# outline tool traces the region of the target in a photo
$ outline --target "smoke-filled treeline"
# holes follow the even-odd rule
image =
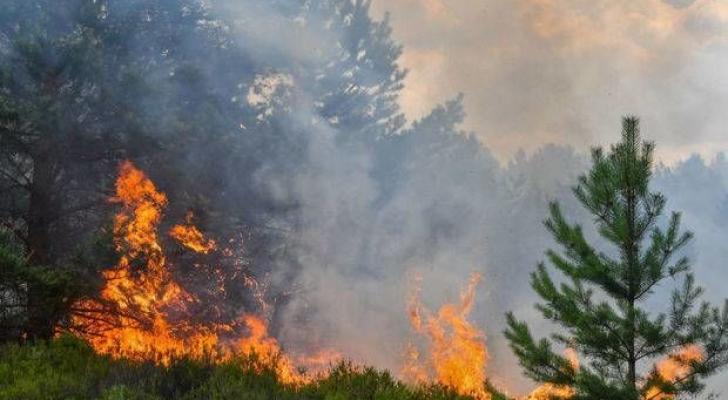
[[[169,197],[168,221],[180,221],[191,211],[197,224],[209,235],[233,250],[233,257],[218,259],[178,254],[171,262],[182,284],[205,300],[194,315],[226,319],[257,306],[243,280],[252,277],[265,287],[275,334],[289,347],[330,346],[359,361],[396,370],[409,329],[405,310],[407,282],[413,272],[422,274],[425,303],[454,297],[470,271],[483,271],[485,282],[474,313],[489,335],[490,356],[499,372],[492,380],[514,379],[519,372],[501,337],[504,309],[528,316],[534,299],[524,282],[551,241],[541,224],[550,200],[559,199],[566,209],[574,204],[569,187],[588,166],[588,157],[568,147],[546,146],[531,154],[518,154],[505,166],[460,125],[464,118],[461,96],[444,104],[419,121],[405,121],[397,102],[406,72],[396,65],[403,48],[393,41],[388,23],[371,19],[367,0],[211,0],[8,0],[0,16],[0,213],[3,230],[27,257],[0,269],[0,330],[3,340],[50,337],[56,329],[71,329],[68,318],[77,300],[94,296],[100,283],[99,272],[114,263],[108,229],[115,205],[108,201],[119,163],[127,158],[143,168]],[[690,255],[711,299],[724,293],[728,206],[728,163],[722,158],[709,162],[694,157],[675,166],[659,168],[655,185],[668,197],[668,208],[684,212],[684,225],[697,233]],[[210,265],[227,275],[225,296],[208,294],[208,270],[189,267],[194,264]],[[37,267],[30,273],[9,267],[26,263]],[[614,115],[615,140],[620,115]]]

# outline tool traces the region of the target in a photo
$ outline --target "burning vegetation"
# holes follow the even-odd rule
[[[467,320],[474,303],[476,288],[481,278],[479,274],[472,274],[467,286],[461,293],[459,304],[445,304],[434,314],[425,309],[420,302],[419,276],[414,292],[410,298],[409,310],[410,322],[415,333],[426,338],[426,345],[423,352],[413,342],[408,345],[403,373],[409,380],[417,382],[437,382],[453,389],[460,394],[472,396],[477,399],[490,399],[490,395],[485,388],[485,369],[487,358],[487,352],[484,333]]]
[[[272,371],[282,384],[298,386],[325,378],[330,368],[345,356],[335,350],[325,350],[309,355],[291,356],[285,353],[276,339],[270,335],[266,319],[253,313],[245,313],[232,320],[224,322],[197,322],[190,309],[200,300],[176,281],[168,261],[160,232],[168,199],[142,171],[126,160],[120,167],[112,201],[121,207],[113,222],[114,245],[119,255],[118,263],[103,272],[104,284],[98,299],[80,301],[72,320],[72,329],[86,339],[97,353],[139,361],[149,361],[168,366],[177,359],[186,358],[223,363],[241,356],[249,360],[258,372]],[[484,333],[468,319],[474,305],[476,290],[482,276],[474,272],[460,295],[459,302],[442,305],[437,312],[430,312],[420,301],[421,277],[416,275],[408,303],[409,322],[415,335],[407,345],[401,373],[404,379],[422,386],[436,384],[478,400],[491,400],[492,394],[487,390],[485,369],[488,356]],[[698,346],[688,345],[654,365],[656,381],[668,384],[684,380],[692,370],[691,363],[703,360],[704,354]],[[173,225],[167,236],[188,251],[204,255],[219,251],[216,241],[207,237],[194,223],[194,214],[188,213],[183,224]],[[577,393],[571,386],[545,383],[526,396],[526,400],[570,399]],[[645,399],[668,400],[675,397],[665,394],[656,383],[645,395]],[[567,349],[565,356],[573,371],[579,370],[579,360],[574,349]],[[245,285],[259,292],[260,287],[253,277],[246,276]],[[264,311],[270,309],[260,292],[253,293]],[[220,253],[234,254],[229,248]]]
[[[150,398],[119,392],[101,393],[100,385],[134,385],[148,374],[152,398],[250,398],[311,399],[368,398],[498,398],[486,383],[490,377],[516,388],[515,364],[541,387],[513,390],[533,400],[552,398],[662,400],[698,395],[703,388],[716,390],[708,379],[728,365],[728,306],[705,300],[686,253],[701,254],[700,274],[719,277],[726,229],[715,229],[728,217],[726,161],[690,159],[673,169],[653,163],[654,143],[642,139],[637,117],[624,117],[620,142],[593,150],[590,162],[580,148],[529,143],[531,150],[504,164],[489,145],[511,139],[482,141],[464,131],[466,103],[462,95],[410,119],[400,106],[408,84],[405,50],[394,38],[389,18],[376,18],[369,7],[384,0],[237,1],[233,0],[5,0],[0,18],[0,399],[97,398]],[[434,276],[452,276],[466,264],[488,270],[490,312],[472,318],[479,275],[473,275],[457,300],[428,310],[419,290],[408,300],[399,287],[406,263],[430,264]],[[502,324],[500,313],[537,297],[540,316],[554,328],[552,333],[509,312],[502,330],[515,358],[488,351],[484,330],[472,321]],[[691,6],[672,7],[656,0],[680,28],[711,0],[695,0]],[[525,36],[533,29],[531,16],[552,11],[555,1],[526,1]],[[676,205],[688,212],[702,244],[690,249],[693,233],[683,228]],[[67,388],[86,378],[87,362],[99,366],[97,379],[76,391]],[[517,94],[524,93],[520,71],[509,66]],[[720,279],[711,279],[708,297],[723,296]],[[536,269],[531,268],[546,242],[553,245]],[[270,385],[261,391],[228,391],[237,386]],[[364,363],[390,367],[397,376],[365,367]],[[656,190],[661,187],[678,196],[675,203]],[[600,14],[581,5],[575,14]],[[561,352],[572,346],[581,359]],[[581,126],[570,112],[567,126]],[[125,156],[151,169],[143,172]],[[531,136],[525,124],[519,140]],[[637,101],[641,96],[612,96]]]
[[[169,235],[182,245],[197,253],[207,254],[216,249],[216,244],[214,240],[206,238],[203,234],[193,223],[194,216],[192,212],[188,212],[186,219],[186,223],[173,226],[169,233]]]
[[[567,385],[558,385],[550,383],[546,383],[539,386],[535,389],[527,396],[526,400],[567,400],[572,398],[576,394],[574,389]],[[577,353],[573,349],[567,348],[565,352],[565,356],[573,370],[579,370],[579,361]]]
[[[669,385],[682,381],[690,376],[693,372],[694,368],[692,364],[704,361],[705,357],[705,353],[701,347],[697,345],[691,344],[682,347],[658,362],[655,366],[655,370],[656,384],[648,389],[644,399],[649,400],[673,400],[675,396],[667,393],[661,388],[659,382]]]
[[[247,313],[232,322],[195,323],[189,307],[200,300],[176,282],[168,264],[159,231],[168,199],[143,172],[127,161],[122,164],[116,184],[116,192],[112,201],[119,204],[121,209],[114,219],[114,242],[120,257],[118,264],[103,273],[105,283],[98,300],[86,300],[75,308],[82,311],[74,317],[73,323],[98,353],[138,360],[150,360],[166,365],[176,358],[185,357],[223,361],[235,355],[255,358],[261,370],[267,368],[272,369],[283,383],[300,384],[310,380],[309,376],[301,372],[306,367],[306,357],[301,357],[299,366],[283,354],[277,340],[269,336],[267,322],[261,317]],[[186,248],[197,253],[206,254],[216,250],[215,241],[207,238],[192,222],[192,215],[188,214],[186,224],[173,226],[168,235]],[[110,309],[115,311],[110,317],[103,312]],[[313,364],[321,364],[317,354]]]
[[[200,318],[195,311],[205,300],[186,288],[175,276],[177,265],[169,259],[167,246],[176,242],[181,252],[200,258],[221,259],[239,254],[234,248],[223,248],[194,224],[195,216],[189,211],[182,222],[166,229],[165,213],[169,200],[144,173],[128,160],[120,164],[114,195],[109,200],[119,208],[113,219],[113,243],[118,256],[118,263],[102,271],[103,283],[99,295],[79,301],[74,305],[68,328],[87,341],[97,355],[107,355],[112,358],[154,363],[164,369],[183,359],[222,365],[241,362],[257,374],[272,373],[278,382],[291,388],[318,385],[353,374],[367,374],[367,369],[339,363],[346,355],[332,349],[300,354],[286,352],[270,331],[267,317],[273,307],[265,301],[265,286],[246,272],[241,282],[259,307],[257,312],[247,310],[231,318]],[[460,294],[459,301],[443,305],[435,312],[428,310],[421,302],[421,277],[416,275],[407,310],[413,335],[407,343],[400,372],[402,378],[419,388],[440,387],[462,396],[482,400],[491,400],[496,395],[487,387],[486,366],[488,355],[484,333],[469,320],[481,275],[474,272]],[[639,381],[642,400],[672,400],[680,389],[691,382],[700,366],[711,357],[700,344],[686,344],[656,362],[651,372]],[[525,396],[525,400],[571,399],[578,395],[576,375],[580,373],[580,362],[576,351],[568,347],[563,357],[548,355],[557,362],[556,379],[543,381],[568,383],[544,383]],[[225,278],[217,268],[212,276],[218,292],[225,293]],[[512,320],[511,324],[516,334],[529,335],[525,327]],[[546,289],[552,285],[546,276],[536,274]],[[685,298],[694,295],[688,279]],[[232,247],[238,244],[228,241]]]
[[[183,359],[224,367],[237,363],[236,373],[274,374],[275,381],[294,391],[304,387],[327,387],[331,382],[368,376],[373,370],[341,362],[347,355],[331,349],[298,354],[286,351],[269,329],[269,317],[274,306],[266,302],[265,289],[250,273],[243,273],[241,282],[258,305],[226,319],[224,312],[211,318],[200,318],[199,306],[207,300],[186,288],[167,248],[171,242],[191,258],[217,260],[237,256],[236,241],[218,242],[195,225],[195,215],[188,211],[182,223],[169,225],[165,220],[169,200],[142,171],[129,161],[121,163],[111,202],[119,208],[113,219],[113,244],[118,256],[116,264],[102,270],[103,284],[95,297],[89,296],[72,304],[69,321],[55,327],[58,337],[67,329],[86,340],[93,350],[93,355],[153,364],[164,370]],[[574,329],[580,336],[567,340],[565,336],[552,336],[562,344],[573,343],[587,355],[582,366],[575,350],[568,347],[563,357],[554,354],[547,340],[535,341],[526,325],[509,314],[506,335],[521,362],[542,384],[522,399],[527,400],[566,400],[584,397],[581,392],[594,390],[593,382],[603,378],[593,372],[605,367],[600,351],[612,352],[608,359],[621,374],[625,356],[631,364],[632,387],[626,389],[605,383],[602,389],[614,392],[597,396],[643,400],[671,400],[700,389],[696,376],[728,362],[725,334],[728,330],[728,309],[722,313],[705,305],[692,316],[690,311],[701,292],[689,274],[682,289],[674,292],[672,325],[666,327],[664,315],[650,322],[635,304],[668,274],[656,270],[668,268],[671,275],[687,271],[686,258],[669,267],[669,256],[691,238],[690,234],[678,235],[679,215],[673,215],[668,233],[655,229],[644,263],[654,269],[639,293],[629,293],[609,269],[620,261],[602,260],[583,238],[580,226],[570,226],[555,203],[545,225],[567,249],[563,256],[551,250],[547,256],[565,275],[571,275],[573,287],[555,284],[542,264],[532,276],[532,286],[548,302],[538,308],[548,317]],[[413,334],[406,346],[400,376],[418,388],[412,399],[432,387],[467,398],[486,400],[497,398],[487,385],[486,366],[488,355],[484,332],[469,320],[481,274],[473,273],[457,302],[442,305],[436,312],[428,310],[421,301],[421,278],[416,276],[407,309]],[[613,312],[607,303],[595,306],[581,280],[597,278],[604,273],[616,296],[628,296],[626,313]],[[620,144],[623,154],[607,161],[598,151],[594,162],[609,171],[634,166],[616,164],[637,154],[636,120],[625,120],[625,142]],[[576,191],[583,201],[603,201],[602,183],[593,184],[584,177]],[[624,338],[612,326],[643,330],[640,348],[623,349]],[[226,278],[218,267],[210,276],[214,291],[225,294]],[[386,382],[395,391],[399,384],[386,373],[372,378]],[[650,208],[644,227],[653,226],[657,212]],[[661,208],[664,200],[655,195],[647,207]],[[627,237],[630,249],[645,240]],[[641,375],[636,371],[638,359],[647,372]],[[591,272],[598,261],[609,265]],[[596,190],[590,200],[584,190]],[[0,377],[12,370],[0,368]],[[230,243],[230,247],[222,249],[219,243]],[[606,227],[617,232],[622,226]],[[642,360],[658,360],[654,365]],[[626,391],[627,397],[615,396]]]
[[[98,299],[84,301],[76,306],[78,312],[73,319],[73,325],[98,353],[140,361],[152,361],[165,365],[184,357],[222,362],[239,355],[252,358],[260,370],[273,370],[281,383],[299,385],[323,376],[322,372],[342,358],[341,354],[331,349],[304,356],[293,357],[284,353],[277,340],[269,335],[267,321],[260,316],[248,313],[230,322],[198,323],[190,313],[190,306],[199,301],[194,294],[186,290],[175,280],[166,257],[160,230],[168,199],[143,172],[127,161],[121,165],[112,201],[119,204],[120,210],[115,216],[113,229],[115,246],[120,256],[118,264],[103,272],[104,286]],[[416,334],[426,338],[427,344],[421,352],[410,343],[410,352],[403,368],[403,374],[407,379],[422,384],[440,384],[461,394],[483,399],[491,398],[484,387],[487,352],[483,333],[468,321],[480,275],[474,274],[461,294],[460,303],[443,305],[435,315],[422,308],[416,293],[410,300],[410,320]],[[168,236],[190,251],[205,255],[217,250],[216,242],[208,238],[192,222],[194,217],[189,213],[184,224],[174,225]]]
[[[175,280],[166,256],[160,231],[168,199],[142,171],[128,161],[121,164],[112,202],[119,204],[120,211],[115,215],[113,229],[115,247],[120,256],[118,263],[104,272],[104,286],[98,299],[83,301],[76,305],[77,312],[72,321],[74,328],[100,354],[167,365],[180,358],[204,359],[216,362],[224,362],[241,355],[250,359],[259,371],[271,370],[283,384],[301,385],[326,376],[324,372],[344,357],[338,351],[326,350],[304,356],[292,357],[283,352],[277,340],[269,335],[267,321],[249,312],[230,322],[199,323],[190,314],[190,307],[200,300]],[[460,394],[480,399],[491,399],[485,388],[485,367],[487,352],[483,333],[468,320],[480,275],[473,273],[457,304],[446,304],[434,315],[421,306],[417,290],[410,299],[410,321],[415,333],[427,342],[421,350],[411,343],[402,371],[406,379],[423,385],[440,384]],[[193,223],[193,214],[188,214],[184,224],[174,225],[168,232],[169,237],[189,251],[200,254],[218,251],[215,240],[206,237]],[[255,293],[256,299],[262,299],[261,294]],[[249,287],[258,288],[256,283]]]

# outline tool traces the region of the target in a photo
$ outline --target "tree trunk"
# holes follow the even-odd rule
[[[51,147],[44,143],[39,143],[38,152],[34,160],[33,178],[31,186],[27,222],[27,242],[29,253],[29,261],[32,265],[41,266],[49,266],[52,262],[50,243],[51,225],[55,219],[57,209],[54,203],[53,194],[53,188],[55,179],[54,166],[50,156]],[[48,298],[43,282],[31,281],[28,285],[27,293],[28,317],[26,332],[27,340],[44,340],[52,338],[56,324],[55,305],[51,304],[54,300]]]
[[[638,398],[637,375],[636,336],[637,331],[636,322],[636,313],[635,306],[637,294],[639,290],[639,243],[641,238],[637,237],[636,221],[637,217],[637,195],[635,189],[635,185],[630,174],[626,174],[626,181],[627,189],[626,198],[627,202],[626,207],[627,229],[628,229],[625,247],[627,267],[627,278],[629,286],[627,318],[629,326],[627,328],[628,360],[627,383],[636,399]],[[637,152],[636,143],[630,143],[630,151]]]
[[[52,196],[52,186],[53,176],[52,167],[47,160],[47,154],[35,159],[32,185],[31,186],[29,206],[27,222],[28,226],[28,233],[27,240],[30,258],[30,262],[37,265],[47,265],[50,260],[50,223],[53,217]]]

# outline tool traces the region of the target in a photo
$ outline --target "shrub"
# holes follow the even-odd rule
[[[71,337],[62,337],[47,344],[38,344],[31,346],[7,345],[0,349],[0,399],[25,399],[29,400],[40,399],[87,399],[97,397],[100,382],[108,373],[111,365],[108,359],[96,355],[88,345],[81,341]]]
[[[385,400],[447,400],[468,399],[440,386],[408,386],[394,378],[389,372],[376,370],[370,367],[356,367],[345,361],[332,368],[327,377],[299,387],[281,384],[272,370],[260,371],[252,360],[240,357],[219,364],[203,361],[184,359],[175,360],[167,367],[147,362],[137,362],[129,360],[114,360],[109,357],[96,354],[88,344],[72,336],[63,336],[49,342],[26,345],[11,344],[0,347],[0,400],[48,400],[63,399],[140,400],[176,399],[187,400],[222,400],[235,399],[258,400],[335,400],[358,399]],[[495,393],[493,400],[506,400]]]

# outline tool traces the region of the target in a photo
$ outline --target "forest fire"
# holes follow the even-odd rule
[[[73,324],[85,327],[82,334],[99,353],[139,360],[150,360],[166,365],[177,357],[208,358],[218,361],[228,360],[234,355],[248,356],[257,360],[257,367],[273,369],[283,383],[300,384],[310,378],[297,370],[290,359],[282,353],[278,342],[269,336],[266,320],[253,315],[244,315],[241,320],[228,323],[192,323],[190,319],[177,317],[186,314],[188,306],[198,300],[175,281],[169,269],[158,230],[168,199],[143,172],[129,162],[123,162],[116,184],[116,196],[111,200],[122,205],[121,211],[115,216],[113,233],[116,250],[121,254],[118,264],[103,273],[105,282],[100,299],[81,303],[77,308],[84,311],[74,318]],[[192,216],[188,215],[186,225],[175,225],[169,234],[183,246],[198,253],[206,254],[216,249],[215,241],[206,238],[198,228],[191,224]],[[109,305],[121,312],[111,320],[96,318]]]
[[[410,299],[409,308],[410,322],[415,332],[427,338],[428,354],[424,360],[420,351],[414,344],[409,344],[403,374],[410,380],[422,383],[432,381],[442,384],[453,389],[461,394],[472,396],[477,399],[491,399],[485,387],[485,369],[487,354],[484,333],[476,328],[467,318],[473,307],[476,286],[480,280],[480,274],[472,274],[466,288],[461,292],[459,304],[447,304],[442,306],[435,315],[425,309],[420,302],[419,278],[414,292]]]
[[[112,200],[121,206],[113,221],[114,245],[120,256],[115,266],[103,272],[104,283],[99,299],[86,300],[75,306],[78,311],[72,322],[98,353],[168,365],[176,358],[185,357],[223,362],[240,355],[249,360],[254,369],[273,371],[281,382],[292,385],[302,385],[323,376],[327,368],[342,357],[340,353],[328,350],[315,354],[295,357],[284,353],[278,341],[270,335],[266,319],[248,312],[229,322],[195,322],[188,309],[200,300],[175,280],[166,256],[160,229],[168,199],[143,172],[128,161],[121,165]],[[408,308],[410,324],[420,340],[408,344],[402,375],[409,381],[423,384],[436,383],[479,400],[487,400],[492,397],[486,388],[485,368],[488,357],[484,333],[467,320],[474,305],[475,291],[481,277],[475,272],[460,294],[459,302],[446,304],[434,312],[427,310],[420,301],[420,277],[415,278],[415,289],[409,299]],[[186,249],[199,254],[207,254],[218,251],[216,242],[208,238],[193,223],[194,215],[188,214],[184,224],[174,225],[168,232],[169,237]],[[656,364],[655,371],[662,379],[673,382],[683,378],[689,373],[689,364],[704,357],[700,347],[688,346]],[[544,384],[525,397],[530,400],[570,398],[576,393],[572,387]],[[646,395],[646,399],[667,400],[673,398],[652,387]],[[579,369],[579,361],[574,351],[568,348],[565,354],[574,369]],[[117,311],[113,316],[103,315],[109,308]]]
[[[121,256],[117,265],[103,273],[105,281],[99,300],[86,300],[75,308],[82,311],[74,317],[73,324],[86,329],[78,329],[98,353],[138,360],[148,360],[167,365],[176,358],[187,357],[225,361],[236,355],[247,356],[258,370],[273,370],[282,382],[296,385],[309,382],[342,357],[337,351],[327,350],[311,355],[292,357],[284,354],[277,340],[269,335],[266,320],[253,314],[246,314],[228,323],[193,323],[190,318],[185,318],[189,306],[199,300],[176,282],[169,268],[159,231],[168,199],[145,174],[130,162],[123,162],[116,184],[116,193],[112,201],[121,205],[121,209],[114,219],[114,245]],[[403,370],[407,378],[420,382],[434,381],[480,399],[490,398],[484,387],[484,369],[487,356],[483,333],[466,320],[473,306],[474,295],[480,276],[475,273],[461,295],[460,304],[444,305],[436,315],[425,314],[416,296],[411,299],[410,308],[411,322],[417,333],[429,338],[429,357],[419,361],[419,352],[414,346]],[[217,242],[206,237],[193,223],[193,214],[188,214],[184,224],[174,225],[167,234],[185,248],[201,255],[217,251]],[[119,310],[119,315],[109,319],[95,317],[109,306]],[[310,373],[302,373],[298,366],[304,367]]]
[[[522,0],[466,1],[428,0],[5,0],[0,15],[0,399],[227,399],[676,400],[686,398],[728,398],[728,299],[725,239],[728,235],[728,138],[721,106],[728,103],[723,65],[728,67],[728,0],[656,0],[618,1]]]

